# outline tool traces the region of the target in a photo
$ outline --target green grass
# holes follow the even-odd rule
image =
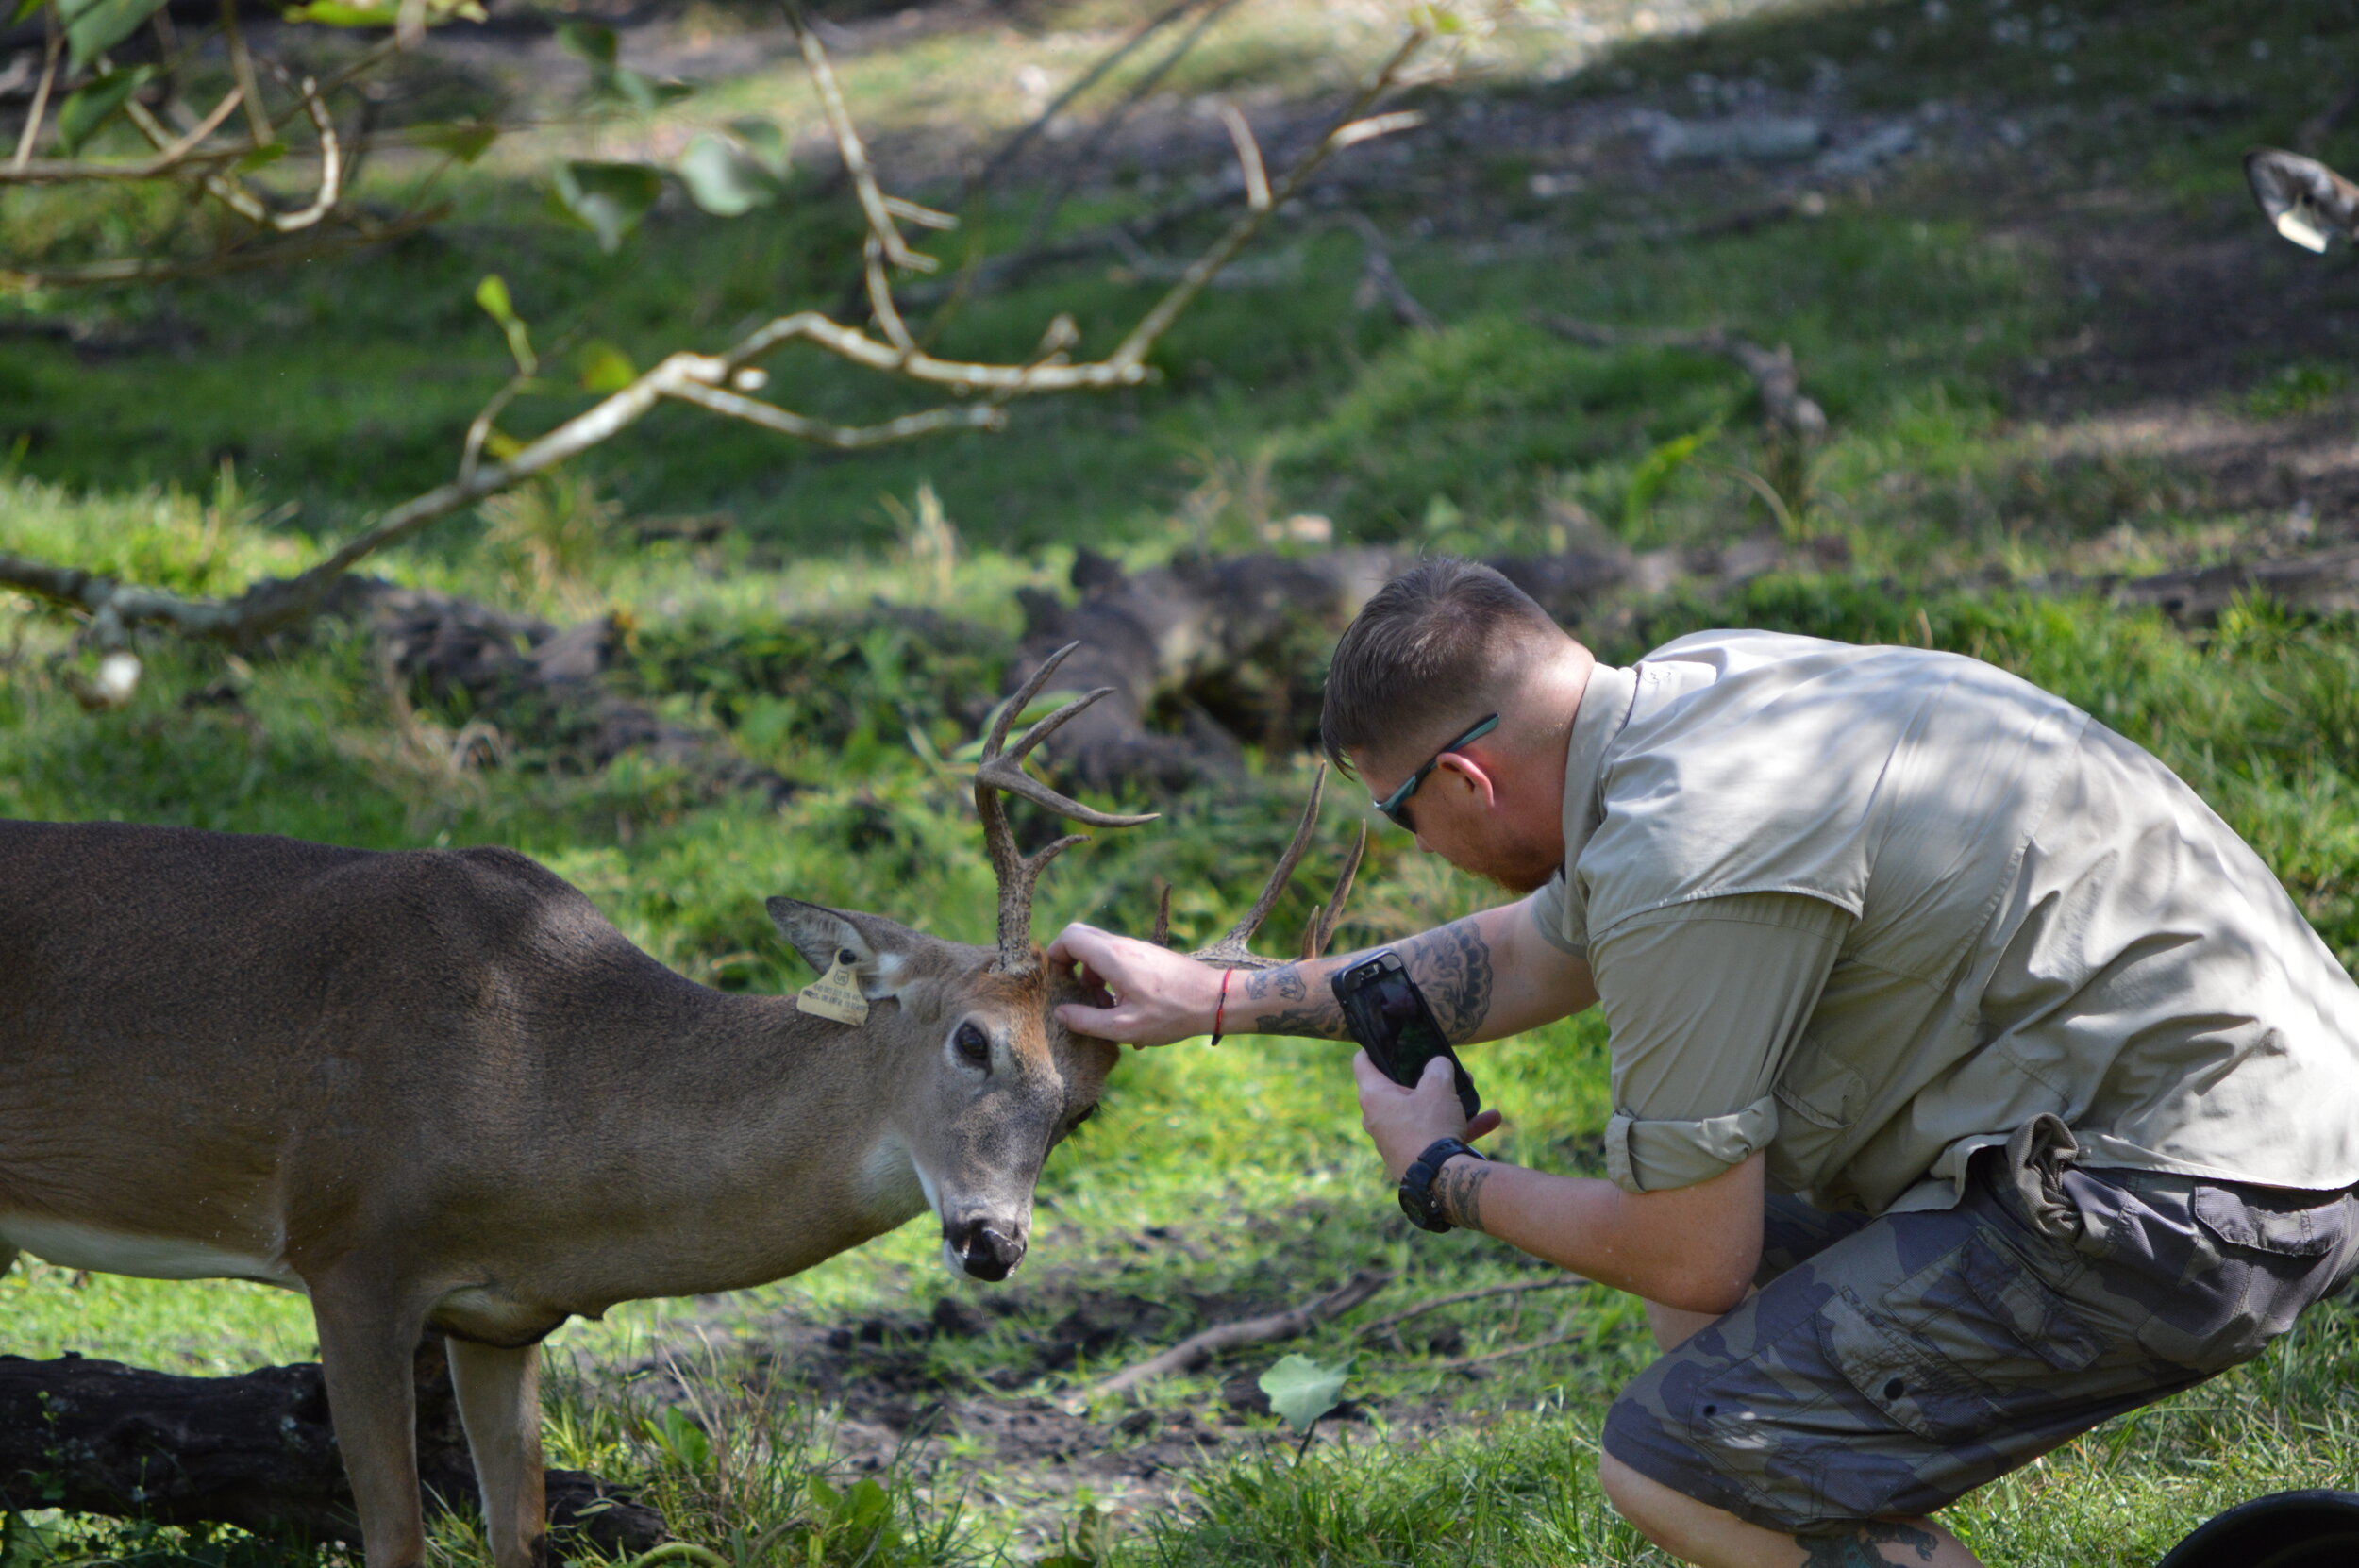
[[[1281,222],[1263,247],[1300,259],[1294,282],[1211,292],[1158,350],[1159,386],[1019,408],[1013,428],[844,459],[672,409],[595,454],[500,534],[457,518],[378,564],[389,575],[561,620],[612,610],[629,630],[622,688],[808,788],[776,809],[636,758],[590,772],[527,732],[499,767],[454,746],[472,713],[386,684],[369,649],[336,628],[251,660],[155,641],[130,709],[86,715],[64,686],[69,626],[0,601],[0,814],[163,822],[377,846],[504,842],[546,860],[657,957],[712,985],[782,991],[805,979],[760,909],[776,892],[883,911],[944,935],[982,940],[995,902],[952,758],[995,696],[1021,627],[1016,591],[1061,592],[1080,545],[1151,564],[1185,549],[1245,549],[1274,518],[1324,512],[1341,537],[1483,553],[1548,549],[1614,531],[1635,549],[1721,543],[1771,525],[1737,470],[1779,471],[1738,372],[1679,351],[1580,349],[1531,325],[1535,309],[1650,327],[1718,324],[1791,346],[1833,430],[1790,494],[1792,531],[1850,563],[1614,607],[1582,630],[1616,659],[1700,626],[1740,624],[1972,652],[2057,691],[2163,757],[2257,846],[2347,964],[2359,959],[2359,642],[2351,623],[2249,603],[2191,630],[2069,583],[2206,559],[2276,520],[2218,509],[2164,456],[2059,457],[2066,432],[2024,411],[2029,365],[2068,353],[2083,314],[2052,238],[2060,198],[2112,191],[2188,243],[2226,242],[2254,228],[2234,172],[2244,143],[2287,137],[2359,34],[2359,8],[2334,0],[2275,7],[2083,5],[2069,10],[1826,2],[1744,10],[1695,35],[1598,47],[1537,8],[1480,42],[1481,75],[1421,100],[1461,142],[1366,199],[1441,332],[1417,336],[1353,305],[1361,249],[1344,230]],[[745,1564],[1030,1562],[1046,1555],[1139,1564],[1659,1563],[1603,1505],[1591,1464],[1606,1403],[1650,1352],[1633,1303],[1592,1286],[1467,1304],[1380,1338],[1362,1326],[1425,1296],[1537,1276],[1496,1243],[1411,1232],[1364,1143],[1342,1052],[1308,1042],[1246,1041],[1125,1056],[1099,1120],[1049,1161],[1030,1259],[995,1293],[949,1279],[923,1224],[758,1292],[631,1306],[553,1342],[551,1458],[639,1482],[686,1535]],[[665,208],[612,259],[545,217],[538,186],[564,132],[518,137],[454,186],[458,217],[429,240],[267,277],[0,301],[6,319],[75,320],[146,347],[86,355],[49,340],[0,339],[0,547],[209,594],[300,567],[361,517],[447,476],[465,421],[506,373],[503,345],[469,293],[498,270],[554,361],[597,337],[637,358],[715,344],[757,314],[835,300],[859,242],[845,207],[815,188],[733,224]],[[1304,1454],[1268,1418],[1238,1418],[1169,1509],[952,1439],[861,1471],[792,1348],[843,1326],[844,1397],[1057,1398],[1209,1323],[1299,1301],[1373,1265],[1400,1276],[1371,1306],[1291,1347],[1352,1368],[1365,1419],[1329,1421]],[[1539,205],[1531,155],[1485,156],[1460,106],[1578,108],[1623,92],[1692,114],[1750,78],[1800,91],[1825,60],[1862,112],[1950,111],[2033,126],[2027,151],[1909,164],[1870,192],[1833,189],[1825,216],[1690,244],[1627,238],[1666,204],[1644,184]],[[2133,1568],[2217,1508],[2267,1489],[2359,1483],[2349,1406],[2359,1325],[2336,1304],[2253,1365],[2073,1443],[1945,1516],[1995,1563]],[[1044,883],[1038,929],[1076,917],[1142,931],[1164,881],[1184,941],[1223,929],[1282,842],[1308,761],[1253,752],[1253,776],[1067,856]],[[310,1356],[304,1304],[257,1286],[87,1279],[32,1265],[0,1282],[14,1354],[82,1352],[193,1374]],[[1073,72],[1126,12],[1043,12],[1054,28],[943,33],[847,59],[846,82],[886,152],[1020,122],[1019,64]],[[1472,1059],[1519,1162],[1595,1172],[1608,1104],[1603,1026],[1585,1017],[1481,1049]],[[1242,7],[1174,91],[1327,92],[1384,29],[1339,8]],[[1101,349],[1154,293],[1090,263],[972,304],[947,330],[958,351],[1021,356],[1061,309]],[[2202,406],[2223,419],[2297,422],[2350,413],[2349,378],[2328,352],[2264,344]],[[5,1555],[226,1566],[301,1555],[237,1538],[33,1519]],[[1364,876],[1345,942],[1393,937],[1464,912],[1485,895],[1386,834]],[[69,255],[164,221],[142,197],[8,192],[0,246]],[[1125,1453],[1183,1417],[1213,1419],[1269,1349],[1147,1389],[1144,1431],[1101,1400],[1092,1440]],[[901,392],[816,358],[779,361],[773,391],[805,411],[866,419],[913,406]],[[676,131],[754,108],[805,117],[794,72],[717,84],[665,123]],[[638,520],[723,509],[738,525],[715,545],[629,544]],[[1270,925],[1282,948],[1357,810],[1334,799],[1311,871]],[[951,562],[910,529],[920,485],[932,484],[959,538]],[[1067,227],[1163,200],[1136,181],[1076,198]],[[1020,233],[1031,192],[1012,190],[980,225],[992,244]],[[508,416],[522,432],[584,404],[557,386]],[[943,1301],[991,1305],[978,1332],[931,1332]],[[1736,176],[1702,175],[1672,205],[1743,198]],[[2311,264],[2253,243],[2256,288]],[[2161,114],[2178,81],[2229,108]],[[617,146],[664,128],[616,121],[597,132]]]

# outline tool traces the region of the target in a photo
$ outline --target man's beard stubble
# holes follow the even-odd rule
[[[1560,866],[1554,849],[1537,844],[1516,841],[1481,848],[1465,859],[1447,857],[1458,869],[1492,882],[1509,892],[1522,896],[1535,892],[1554,876]]]

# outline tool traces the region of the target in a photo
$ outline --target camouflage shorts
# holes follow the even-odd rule
[[[2000,1148],[1977,1156],[1966,1197],[1953,1209],[1865,1217],[1823,1214],[1789,1198],[1771,1198],[1759,1293],[1634,1378],[1610,1411],[1603,1444],[1619,1460],[1672,1489],[1771,1529],[1810,1536],[1869,1519],[1923,1516],[2113,1416],[2188,1387],[2257,1355],[2308,1306],[2339,1289],[2359,1268],[2359,1195],[2266,1189],[2160,1174],[2077,1169],[2064,1124],[2044,1116]]]

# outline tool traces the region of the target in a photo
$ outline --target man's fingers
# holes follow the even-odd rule
[[[1437,1082],[1452,1085],[1454,1093],[1454,1073],[1447,1058],[1437,1056],[1428,1060],[1415,1090],[1420,1093],[1430,1092]]]
[[[1485,1109],[1480,1111],[1469,1124],[1466,1132],[1462,1135],[1462,1140],[1470,1143],[1497,1129],[1503,1123],[1504,1118],[1501,1113],[1494,1109]]]
[[[1106,933],[1081,923],[1077,922],[1069,925],[1054,938],[1046,952],[1046,961],[1053,966],[1062,966],[1078,962],[1096,969],[1097,960],[1107,950]]]
[[[1380,1085],[1390,1087],[1390,1081],[1375,1065],[1365,1050],[1362,1049],[1356,1053],[1352,1060],[1352,1070],[1359,1089],[1364,1098]]]
[[[1062,1005],[1055,1010],[1058,1018],[1070,1031],[1123,1043],[1132,1041],[1138,1020],[1129,1009],[1123,1007],[1101,1008],[1070,1003]]]

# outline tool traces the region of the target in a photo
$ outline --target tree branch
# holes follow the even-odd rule
[[[1715,327],[1698,331],[1684,331],[1614,327],[1537,310],[1530,318],[1561,337],[1594,347],[1648,346],[1711,354],[1733,360],[1752,377],[1763,406],[1765,423],[1775,432],[1808,441],[1825,435],[1828,424],[1822,408],[1800,392],[1798,371],[1787,344],[1772,349]]]
[[[1215,1326],[1187,1338],[1163,1353],[1116,1373],[1088,1387],[1085,1395],[1095,1397],[1121,1393],[1163,1376],[1193,1370],[1220,1352],[1244,1346],[1293,1338],[1362,1305],[1391,1283],[1394,1276],[1385,1270],[1364,1271],[1340,1289],[1304,1306],[1271,1314]]]

